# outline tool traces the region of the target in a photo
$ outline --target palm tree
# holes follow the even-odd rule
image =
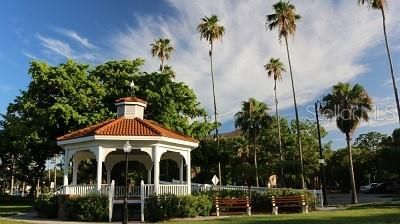
[[[273,78],[274,80],[274,89],[275,103],[276,115],[278,131],[279,148],[280,158],[281,179],[281,184],[283,187],[285,186],[284,181],[284,174],[282,162],[283,161],[282,146],[281,136],[280,123],[279,115],[278,110],[278,104],[276,86],[276,82],[282,80],[282,76],[284,72],[286,72],[285,68],[283,64],[280,60],[279,58],[270,58],[270,62],[263,66],[267,72],[268,79],[269,78]]]
[[[273,5],[274,13],[266,16],[266,28],[270,30],[278,29],[279,37],[280,42],[284,38],[285,42],[290,73],[292,88],[295,111],[296,120],[297,138],[297,144],[299,152],[301,169],[301,185],[303,189],[305,188],[303,159],[302,150],[300,139],[300,131],[299,118],[296,99],[294,82],[293,77],[289,48],[287,39],[289,35],[293,36],[296,30],[296,21],[302,17],[296,13],[295,6],[288,1],[283,1],[281,0]]]
[[[267,126],[270,122],[270,116],[266,113],[269,109],[266,104],[258,101],[251,97],[248,101],[242,101],[242,110],[235,114],[235,127],[241,129],[243,133],[249,140],[253,142],[254,158],[254,162],[256,182],[256,186],[259,187],[258,175],[257,156],[257,143],[258,137],[262,129]]]
[[[383,30],[385,41],[386,50],[387,52],[390,69],[392,82],[397,108],[399,123],[400,121],[400,106],[397,88],[396,84],[396,80],[394,74],[393,62],[392,61],[390,50],[387,37],[386,28],[386,22],[385,11],[384,9],[386,5],[386,0],[358,0],[359,5],[366,5],[371,9],[380,10],[382,15],[382,20]]]
[[[355,183],[353,166],[351,145],[350,143],[352,135],[362,121],[368,121],[369,118],[368,113],[372,111],[372,100],[362,86],[357,84],[352,87],[349,83],[343,83],[339,82],[337,85],[333,86],[333,92],[323,97],[323,106],[321,109],[322,114],[329,119],[336,118],[336,122],[337,126],[346,136],[347,145],[349,156],[350,180],[351,184],[352,200],[353,204],[357,203],[356,187]]]
[[[168,39],[163,39],[161,38],[155,41],[155,43],[151,44],[150,44],[152,48],[151,49],[151,53],[153,57],[157,56],[160,60],[161,62],[160,67],[160,71],[163,72],[164,68],[164,61],[169,59],[171,53],[174,49],[171,44],[171,41]]]
[[[225,28],[221,25],[219,24],[219,20],[217,16],[215,15],[210,16],[212,17],[205,17],[201,19],[201,23],[197,26],[197,29],[200,34],[200,39],[205,39],[209,44],[209,49],[210,65],[212,84],[213,99],[214,107],[214,121],[216,129],[215,130],[215,135],[217,139],[217,141],[219,141],[218,132],[218,126],[216,101],[215,90],[214,76],[213,67],[213,62],[212,58],[213,48],[214,41],[218,40],[222,38],[225,32]]]

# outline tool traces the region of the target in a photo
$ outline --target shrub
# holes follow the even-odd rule
[[[48,195],[42,194],[36,199],[33,207],[36,210],[39,217],[48,218],[56,218],[57,216],[57,212],[58,208],[57,203],[57,196],[52,195]]]
[[[32,204],[36,201],[33,198],[29,197],[16,196],[14,195],[3,194],[1,195],[0,196],[0,204],[5,204],[22,205]]]
[[[197,211],[199,216],[206,216],[210,215],[213,203],[212,198],[209,197],[204,195],[199,195],[201,196],[191,196],[194,197],[196,199],[196,203]]]
[[[146,211],[147,219],[152,222],[157,221],[162,221],[170,219],[168,218],[176,217],[179,213],[178,207],[179,205],[179,200],[177,196],[175,195],[169,194],[166,194],[162,195],[151,195],[146,201]]]
[[[212,205],[212,201],[207,195],[193,196],[189,195],[180,197],[170,194],[164,195],[153,195],[148,198],[146,202],[146,219],[152,222],[169,220],[167,219],[178,217],[188,217],[205,216],[210,214]]]
[[[97,221],[106,221],[108,218],[108,199],[106,196],[96,195],[88,195],[90,196],[74,197],[68,199],[65,203],[65,211],[68,219],[76,221],[90,221],[88,222]]]

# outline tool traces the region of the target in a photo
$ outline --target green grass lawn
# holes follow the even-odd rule
[[[248,224],[259,224],[263,223],[272,224],[298,224],[302,223],[313,224],[322,223],[351,224],[384,223],[400,223],[400,203],[396,202],[395,203],[375,204],[371,204],[356,206],[352,206],[346,209],[341,210],[312,212],[309,214],[281,214],[277,216],[267,215],[257,215],[249,217],[247,216],[233,217],[224,219],[209,221],[201,221],[206,223],[221,224],[235,223]],[[184,223],[179,221],[178,221],[170,223]]]
[[[281,214],[277,216],[267,215],[255,215],[250,217],[246,216],[234,216],[229,218],[216,220],[205,221],[201,221],[202,223],[219,224],[239,223],[242,224],[259,224],[263,223],[270,224],[298,224],[302,223],[309,224],[329,223],[338,224],[365,224],[396,223],[400,223],[400,202],[394,202],[390,203],[382,203],[364,204],[355,206],[351,206],[339,210],[310,212],[310,214],[300,214],[296,213],[286,214]],[[10,213],[25,212],[31,210],[31,206],[27,205],[9,206],[0,205],[0,213],[4,213],[8,212]],[[0,218],[0,224],[27,224],[23,222],[4,219],[5,218]],[[183,221],[166,222],[172,224],[196,223],[200,223],[200,221],[182,220]]]
[[[18,213],[22,213],[29,212],[32,210],[32,206],[30,205],[0,205],[0,217],[8,216],[13,215]]]

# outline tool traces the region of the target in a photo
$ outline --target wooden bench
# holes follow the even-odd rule
[[[220,212],[220,210],[239,209],[243,208],[244,210],[245,208],[247,213],[250,217],[251,215],[251,202],[248,197],[244,198],[222,198],[216,197],[214,201],[216,209],[216,215],[219,216]]]
[[[281,207],[297,207],[301,208],[302,213],[308,213],[308,206],[304,197],[304,195],[300,195],[302,196],[294,196],[276,197],[272,196],[272,214],[277,215],[278,215],[278,208]]]

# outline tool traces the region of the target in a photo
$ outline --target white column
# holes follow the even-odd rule
[[[152,174],[151,176],[152,172],[152,168],[148,168],[150,169],[147,169],[147,184],[151,184],[151,180]]]
[[[186,169],[187,171],[187,182],[188,190],[188,194],[191,194],[191,152],[190,149],[187,153],[186,163],[187,165]]]
[[[99,191],[101,190],[102,172],[103,155],[103,151],[101,146],[97,146],[99,147],[96,147],[94,151],[95,151],[96,158],[97,164],[97,176],[96,187],[97,191]]]
[[[160,153],[159,149],[160,151],[159,146],[154,146],[152,150],[153,164],[154,170],[154,174],[153,181],[155,189],[155,193],[158,194],[159,192],[159,173],[160,169],[159,165],[160,159],[161,155],[160,157],[161,151]]]
[[[111,182],[111,174],[112,168],[108,167],[107,168],[107,184],[110,184]]]
[[[66,150],[64,150],[64,172],[63,185],[66,186],[68,185],[68,179],[69,163],[69,158],[70,160],[68,153],[68,151]]]
[[[184,160],[182,156],[180,163],[179,170],[179,178],[180,184],[183,184],[183,177],[184,175],[183,176],[184,171],[183,173],[184,167]]]
[[[78,152],[77,151],[73,157],[73,172],[72,185],[77,185],[77,175],[79,163],[77,156]]]

